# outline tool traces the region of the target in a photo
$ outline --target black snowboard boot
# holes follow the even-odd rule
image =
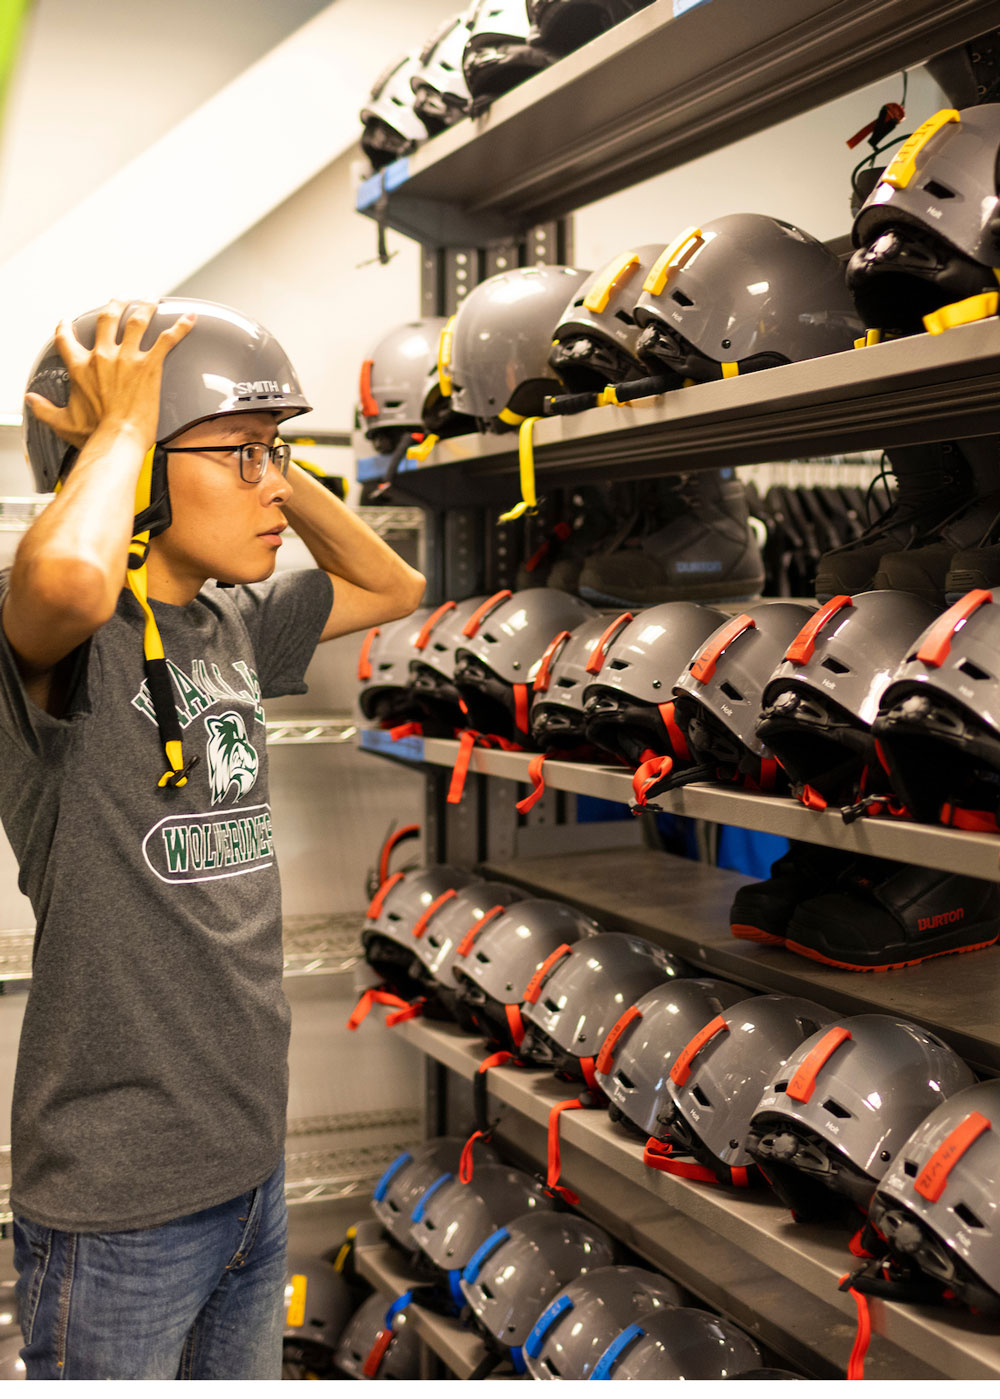
[[[572,593],[576,591],[580,573],[586,558],[598,548],[606,547],[619,528],[621,515],[633,513],[634,483],[614,483],[607,486],[583,486],[567,492],[564,518],[545,535],[518,570],[516,589],[550,586]]]
[[[764,580],[764,569],[759,546],[750,525],[744,486],[729,469],[713,469],[657,480],[642,494],[643,510],[635,531],[615,548],[591,557],[585,564],[579,578],[579,595],[594,603],[628,607],[644,607],[675,600],[706,602],[759,596]]]
[[[791,841],[787,853],[771,864],[770,878],[745,885],[736,892],[730,913],[730,929],[734,937],[769,945],[783,945],[790,920],[798,905],[823,890],[833,887],[838,877],[856,857],[849,852],[833,850],[811,843]]]

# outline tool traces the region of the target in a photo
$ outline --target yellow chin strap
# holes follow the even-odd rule
[[[517,520],[527,513],[536,513],[538,506],[536,491],[533,446],[533,431],[535,423],[539,420],[536,415],[521,420],[519,431],[519,458],[522,499],[517,505],[499,517],[499,523],[507,523]]]
[[[158,781],[158,787],[181,787],[187,783],[187,774],[199,759],[195,755],[185,768],[182,749],[181,731],[173,695],[172,684],[159,631],[147,595],[148,580],[146,563],[149,549],[150,533],[148,528],[136,532],[129,544],[127,582],[145,616],[144,651],[146,676],[162,744],[170,768]],[[135,506],[136,518],[151,504],[153,464],[156,448],[152,447],[146,454],[136,487]]]
[[[923,323],[927,331],[933,334],[939,334],[950,328],[989,318],[997,314],[1000,295],[996,292],[984,292],[940,308],[924,317]],[[996,276],[1000,281],[1000,269],[993,269]]]

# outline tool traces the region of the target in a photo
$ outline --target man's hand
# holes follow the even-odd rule
[[[101,423],[126,423],[147,446],[155,442],[163,362],[168,351],[189,333],[197,318],[192,314],[183,315],[161,334],[147,351],[139,347],[157,307],[153,302],[137,302],[123,326],[120,342],[116,337],[126,302],[110,301],[98,314],[94,347],[88,351],[75,336],[71,322],[62,320],[53,337],[58,351],[66,366],[70,382],[70,396],[65,408],[36,393],[27,394],[25,402],[35,416],[75,448],[81,448]]]

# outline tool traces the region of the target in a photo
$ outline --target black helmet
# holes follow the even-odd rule
[[[920,633],[933,621],[937,611],[930,603],[906,593],[880,589],[850,597],[843,594],[830,600],[809,619],[788,648],[764,689],[756,734],[776,757],[796,789],[812,789],[827,803],[843,806],[855,801],[863,789],[882,792],[887,784],[877,757],[871,727],[877,714],[879,700],[898,663]]]
[[[997,313],[997,280],[993,269],[1000,264],[1000,217],[997,162],[1000,151],[1000,105],[986,104],[960,111],[945,108],[923,123],[899,149],[856,217],[851,234],[856,250],[847,267],[847,283],[865,323],[871,327],[907,334],[928,330],[935,331]]]
[[[529,43],[529,25],[524,0],[476,0],[468,14],[469,36],[463,53],[462,68],[473,102],[489,102],[551,65],[555,58],[538,43]]]
[[[558,55],[564,55],[574,51],[649,4],[652,0],[526,0],[527,14],[533,26],[532,37]]]
[[[759,214],[731,214],[684,232],[665,250],[648,275],[633,314],[642,331],[637,351],[646,362],[699,381],[718,379],[851,349],[863,328],[846,289],[840,263],[832,252],[805,232],[782,220]]]

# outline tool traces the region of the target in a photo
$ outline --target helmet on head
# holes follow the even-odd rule
[[[745,781],[769,791],[779,781],[776,763],[755,732],[762,692],[770,675],[815,609],[798,604],[776,602],[755,605],[752,611],[731,619],[710,636],[702,649],[691,658],[674,687],[676,718],[695,761],[714,770],[720,779],[735,782]]]
[[[424,416],[430,376],[436,373],[440,335],[446,321],[441,317],[425,317],[395,327],[380,339],[369,357],[363,361],[360,376],[360,412],[364,422],[364,434],[380,452],[391,452],[400,436],[424,432]]]
[[[662,244],[640,246],[620,254],[599,271],[588,276],[575,291],[552,332],[553,345],[548,361],[571,393],[603,390],[605,386],[645,377],[650,372],[637,355],[640,330],[632,314],[644,281],[662,250]]]
[[[659,1135],[659,1116],[670,1099],[664,1083],[673,1063],[696,1033],[735,1002],[747,999],[749,994],[741,988],[719,980],[676,978],[649,991],[627,1008],[609,1031],[595,1062],[595,1078],[609,1099],[609,1114],[613,1120],[622,1120],[645,1137]]]
[[[595,1269],[567,1285],[560,1291],[535,1323],[524,1346],[524,1353],[530,1373],[535,1380],[583,1380],[591,1378],[598,1361],[614,1338],[640,1316],[664,1308],[683,1306],[687,1298],[682,1289],[665,1277],[643,1268],[610,1266]]]
[[[464,643],[463,628],[487,600],[487,595],[477,595],[460,602],[448,601],[434,611],[426,621],[414,644],[414,653],[410,659],[410,679],[411,693],[426,733],[451,738],[455,730],[465,727],[467,719],[455,681],[456,648]]]
[[[541,414],[545,396],[559,392],[563,385],[550,366],[548,358],[552,347],[552,329],[568,301],[589,273],[562,265],[539,265],[500,272],[474,287],[463,301],[455,319],[450,351],[452,393],[455,409],[476,419],[482,430],[499,431],[517,426],[525,417]]]
[[[960,111],[943,109],[921,125],[899,149],[855,218],[852,237],[856,250],[847,267],[847,283],[866,325],[905,334],[935,330],[996,314],[998,281],[994,269],[1000,266],[1000,202],[998,198],[998,155],[1000,151],[1000,106],[986,104]]]
[[[337,1345],[353,1310],[351,1290],[341,1273],[328,1261],[303,1254],[290,1253],[287,1260],[286,1313],[283,1337],[283,1378],[330,1377]]]
[[[447,900],[436,900],[421,923],[415,926],[416,959],[430,995],[434,996],[450,1014],[454,1015],[469,1029],[476,1028],[465,1015],[453,973],[464,939],[489,913],[496,914],[525,898],[525,891],[503,882],[488,880],[472,880]]]
[[[494,1341],[511,1348],[522,1346],[545,1307],[564,1286],[595,1269],[615,1264],[616,1245],[603,1230],[588,1221],[565,1212],[547,1214],[530,1214],[518,1217],[483,1241],[463,1271],[461,1288],[481,1329]]]
[[[532,36],[557,55],[564,55],[575,50],[649,4],[652,0],[526,0],[527,14],[533,25]]]
[[[466,115],[471,98],[462,67],[463,54],[470,34],[468,13],[463,13],[442,24],[425,44],[420,56],[420,68],[410,79],[414,98],[414,109],[425,125],[430,135],[434,135],[452,125]]]
[[[881,771],[871,731],[880,697],[901,658],[938,613],[931,603],[903,592],[880,590],[849,597],[843,594],[830,600],[804,624],[764,688],[756,731],[758,738],[771,750],[795,787],[810,786],[827,802],[842,806],[853,802]]]
[[[760,214],[732,214],[686,230],[664,251],[647,276],[632,314],[642,331],[638,346],[640,357],[657,368],[664,366],[683,376],[702,381],[723,378],[851,349],[863,328],[846,288],[839,260],[824,245],[790,223]]]
[[[500,910],[470,928],[458,948],[452,972],[463,1007],[462,1022],[469,1020],[479,1033],[511,1050],[518,1050],[526,1031],[520,1014],[525,989],[542,966],[557,950],[602,931],[596,922],[568,905],[550,899],[526,898],[507,910]]]
[[[413,151],[427,136],[427,128],[415,112],[411,79],[419,74],[421,65],[420,51],[414,51],[389,65],[374,83],[369,98],[359,115],[363,126],[361,145],[376,171]]]
[[[604,1380],[718,1380],[734,1378],[740,1372],[760,1364],[761,1353],[751,1339],[736,1326],[713,1313],[695,1308],[670,1308],[643,1314],[613,1340],[595,1366],[592,1378]]]
[[[467,707],[469,727],[525,746],[530,740],[530,686],[538,674],[545,649],[559,630],[571,630],[593,617],[593,609],[579,597],[553,588],[531,588],[512,593],[507,589],[497,593],[479,608],[463,627],[461,643],[456,648],[455,683]]]
[[[420,1340],[414,1329],[406,1323],[405,1313],[394,1317],[391,1326],[386,1326],[386,1315],[393,1307],[393,1299],[381,1293],[373,1293],[354,1314],[343,1333],[335,1357],[336,1368],[350,1379],[406,1380],[420,1378]]]
[[[867,1210],[873,1191],[903,1143],[924,1118],[946,1099],[975,1081],[971,1070],[947,1045],[923,1028],[892,1016],[870,1014],[848,1017],[806,1039],[776,1072],[754,1111],[746,1144],[752,1157],[762,1165],[773,1188],[798,1215],[828,1206],[830,1190]]]
[[[473,102],[489,102],[551,65],[555,59],[538,44],[529,43],[529,25],[524,0],[476,0],[468,14],[469,36],[464,50],[462,63],[464,75]]]
[[[390,1165],[376,1185],[371,1204],[373,1213],[392,1238],[405,1249],[412,1250],[417,1246],[412,1234],[412,1215],[426,1191],[444,1176],[449,1176],[458,1169],[464,1142],[461,1138],[445,1137],[431,1140],[399,1155]],[[477,1148],[480,1162],[498,1160],[496,1150],[490,1142],[480,1141]]]
[[[359,683],[358,702],[365,719],[390,727],[419,717],[421,712],[411,696],[409,666],[424,625],[434,612],[432,608],[422,606],[406,617],[373,627],[366,633],[359,655],[357,674]]]

